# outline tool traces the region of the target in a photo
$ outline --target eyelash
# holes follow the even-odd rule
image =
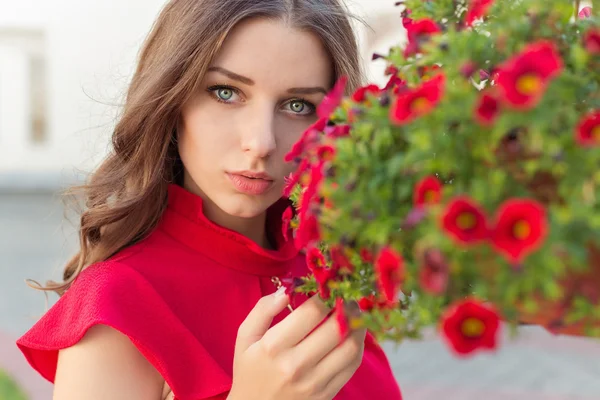
[[[241,94],[240,93],[239,89],[228,85],[221,84],[211,86],[206,89],[209,94],[217,101],[224,104],[231,105],[232,103],[224,100],[217,96],[215,92],[221,89],[226,89],[230,90],[237,95]],[[294,102],[301,102],[306,105],[309,109],[309,113],[305,114],[301,114],[292,112],[294,114],[305,117],[312,116],[316,111],[316,106],[311,102],[303,98],[294,98],[290,100],[285,104],[290,104]]]

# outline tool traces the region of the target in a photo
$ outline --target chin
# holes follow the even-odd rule
[[[265,196],[249,196],[241,194],[233,195],[227,199],[223,199],[223,201],[218,204],[219,208],[229,215],[241,218],[253,218],[261,215],[273,204],[277,201],[277,199],[273,200]]]

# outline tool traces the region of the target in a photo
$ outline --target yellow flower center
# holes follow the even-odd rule
[[[524,95],[532,95],[536,93],[541,89],[542,85],[542,79],[538,75],[532,74],[525,74],[517,79],[516,86],[517,91]]]
[[[595,142],[600,143],[600,124],[594,127],[591,132],[591,137]]]
[[[349,326],[351,330],[359,329],[365,326],[365,324],[362,318],[350,317],[349,322]]]
[[[422,97],[417,97],[419,98],[414,99],[411,104],[411,110],[416,113],[423,113],[427,111],[430,107],[430,103],[426,98]]]
[[[307,186],[310,182],[310,175],[306,173],[305,173],[300,177],[299,181],[303,186]]]
[[[462,230],[468,230],[473,228],[476,224],[476,219],[475,217],[472,213],[466,212],[460,214],[457,218],[457,226]]]
[[[475,318],[467,318],[462,322],[461,327],[461,331],[466,337],[473,338],[481,336],[485,330],[485,326],[483,322],[479,319]]]
[[[528,238],[530,236],[531,232],[531,228],[530,224],[526,221],[522,220],[514,224],[513,231],[514,237],[520,240],[524,240]]]
[[[321,159],[325,161],[331,161],[333,158],[333,153],[331,150],[327,149],[328,150],[323,150],[321,153]]]
[[[427,203],[432,203],[436,201],[436,192],[432,190],[429,190],[424,193],[424,201]]]

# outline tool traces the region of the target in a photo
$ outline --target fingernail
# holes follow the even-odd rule
[[[280,286],[275,293],[275,297],[280,297],[285,294],[286,288],[285,286]]]

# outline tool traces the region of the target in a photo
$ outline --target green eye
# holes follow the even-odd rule
[[[232,90],[228,88],[219,88],[216,93],[219,98],[226,101],[231,99],[232,98],[234,93],[233,90]]]
[[[299,113],[303,112],[306,106],[304,102],[300,101],[294,101],[290,103],[290,106],[293,112],[298,113]]]

